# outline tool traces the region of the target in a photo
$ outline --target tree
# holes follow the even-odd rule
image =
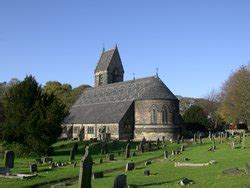
[[[4,105],[4,113],[5,119],[1,127],[3,136],[3,140],[9,143],[18,143],[24,146],[34,152],[39,153],[45,153],[52,144],[57,140],[58,136],[60,136],[62,131],[61,124],[64,119],[68,114],[65,105],[60,102],[53,94],[49,94],[42,92],[42,89],[36,81],[34,77],[28,75],[23,81],[10,87],[3,99]]]
[[[195,105],[193,105],[184,113],[183,118],[185,124],[185,128],[188,130],[196,132],[197,131],[205,131],[208,125],[208,121],[206,116],[204,112],[202,107]]]
[[[242,122],[249,125],[250,119],[250,70],[246,67],[249,67],[250,63],[248,66],[243,66],[239,68],[236,72],[232,73],[232,74],[229,78],[223,85],[221,93],[221,104],[219,110],[220,114],[227,123],[237,123]]]
[[[79,95],[88,87],[91,87],[87,85],[82,85],[74,89],[71,88],[73,87],[69,84],[61,84],[60,82],[54,81],[50,81],[48,82],[47,82],[43,88],[43,89],[46,93],[53,94],[59,98],[66,106],[69,110]]]

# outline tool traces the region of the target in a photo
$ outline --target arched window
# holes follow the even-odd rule
[[[162,109],[162,124],[167,124],[167,111],[165,107]]]
[[[102,85],[103,83],[103,75],[101,73],[99,76],[99,85]]]
[[[112,81],[113,83],[118,82],[119,82],[119,72],[118,68],[114,68],[113,72],[112,73]]]
[[[157,107],[154,105],[152,106],[150,112],[151,110],[151,123],[153,124],[157,124]]]

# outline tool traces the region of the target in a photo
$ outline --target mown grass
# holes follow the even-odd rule
[[[93,144],[91,146],[91,152],[95,163],[93,167],[93,172],[104,171],[117,168],[123,168],[109,173],[105,173],[105,177],[101,179],[92,180],[93,188],[112,187],[115,176],[119,174],[126,174],[128,179],[128,184],[138,187],[179,187],[178,183],[182,178],[187,177],[195,182],[192,187],[250,187],[250,176],[243,173],[240,175],[223,175],[222,171],[226,169],[238,167],[240,169],[244,171],[245,163],[250,163],[250,139],[248,136],[245,149],[239,148],[232,150],[229,145],[230,140],[222,144],[216,143],[217,148],[215,152],[207,151],[211,144],[209,140],[205,140],[205,143],[201,144],[186,144],[186,150],[181,154],[177,156],[172,156],[167,160],[163,160],[163,149],[144,153],[128,159],[125,158],[123,152],[121,157],[117,155],[117,151],[124,152],[121,148],[125,148],[127,142],[119,142],[115,145],[109,143],[110,152],[115,154],[117,161],[109,162],[104,156],[100,156],[100,146]],[[39,165],[38,177],[27,180],[8,179],[0,178],[0,187],[19,187],[32,186],[64,179],[77,178],[79,171],[79,166],[73,169],[73,165],[69,165],[57,169],[49,170],[47,165]],[[74,142],[63,141],[55,144],[55,152],[53,156],[54,161],[69,161],[69,152],[74,143]],[[190,162],[207,162],[211,160],[216,160],[217,164],[212,165],[205,167],[174,167],[174,161],[183,161],[184,157],[190,158]],[[30,158],[17,158],[15,161],[15,167],[11,172],[25,173],[29,173],[29,165],[35,160]],[[125,164],[130,161],[138,162],[157,157],[160,158],[153,160],[152,165],[145,167],[144,164],[136,165],[136,170],[129,172],[125,172]],[[83,148],[86,143],[81,143],[79,146],[79,151],[76,157],[76,161],[80,161],[83,153]],[[167,149],[169,152],[180,147],[180,145],[174,144],[167,144]],[[149,169],[153,175],[148,177],[143,176],[143,172],[147,169]],[[98,162],[101,157],[104,159],[104,164],[99,164]],[[70,187],[77,187],[77,181],[75,180]],[[132,150],[134,150],[137,143],[132,143]],[[2,159],[0,166],[4,165]]]

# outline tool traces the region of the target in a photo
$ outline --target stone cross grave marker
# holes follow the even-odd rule
[[[93,160],[91,156],[89,155],[89,151],[87,150],[86,149],[85,154],[81,160],[80,165],[79,180],[78,184],[78,188],[91,188],[91,182],[92,170]]]

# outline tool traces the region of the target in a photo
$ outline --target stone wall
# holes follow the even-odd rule
[[[79,136],[79,131],[83,130],[84,134],[82,136],[84,140],[88,140],[92,138],[98,138],[99,136],[99,130],[105,126],[106,127],[106,131],[107,133],[111,133],[111,138],[116,139],[120,138],[119,137],[118,132],[118,124],[76,124],[70,125],[70,124],[67,126],[73,126],[73,138],[78,138]],[[88,133],[88,127],[92,127],[93,131],[93,133]]]
[[[164,135],[166,139],[177,139],[177,138],[180,134],[180,124],[181,122],[179,112],[179,101],[177,100],[144,100],[140,101],[136,101],[135,104],[135,138],[136,140],[140,140],[144,137],[147,139],[153,140],[157,140],[157,138],[162,138]],[[152,124],[152,108],[156,109],[156,122]],[[165,123],[163,121],[163,108],[164,110],[165,108],[166,112],[167,119]]]

